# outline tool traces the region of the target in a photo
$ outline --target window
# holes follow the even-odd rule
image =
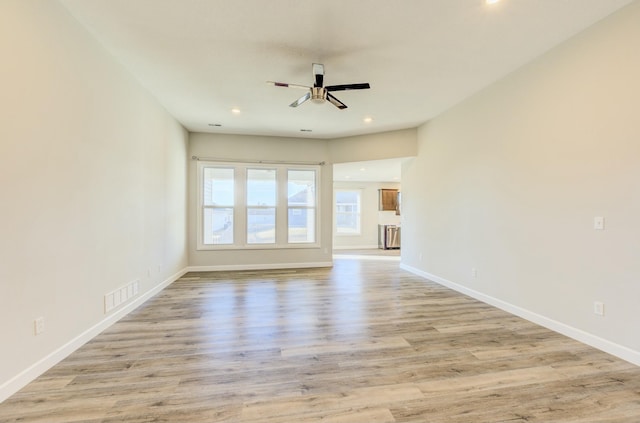
[[[214,245],[234,244],[234,239],[233,225],[234,217],[234,168],[212,168],[205,168],[203,177],[204,181],[203,185],[204,243]]]
[[[198,249],[277,248],[299,248],[320,246],[317,237],[319,225],[319,209],[318,205],[319,185],[319,166],[295,166],[230,163],[198,162],[199,186]]]
[[[361,218],[360,214],[361,204],[361,190],[336,190],[335,195],[336,209],[336,234],[348,234],[359,235],[361,232]]]
[[[315,241],[315,224],[316,218],[315,214],[316,202],[315,182],[316,174],[315,170],[288,170],[288,243],[307,243]]]
[[[276,240],[276,201],[277,197],[276,174],[276,169],[247,169],[247,181],[246,186],[247,198],[246,202],[247,206],[247,227],[246,238],[248,244],[275,244]]]

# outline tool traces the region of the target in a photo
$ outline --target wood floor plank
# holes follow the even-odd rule
[[[450,377],[431,380],[417,384],[421,391],[428,395],[457,393],[467,391],[478,391],[496,389],[504,389],[523,385],[544,383],[566,378],[566,373],[560,372],[556,369],[550,366],[535,367],[491,372],[476,375],[456,377]]]
[[[396,261],[357,260],[336,260],[333,268],[188,273],[0,405],[0,422],[237,422],[241,423],[394,422],[477,422],[640,423],[640,368],[512,315],[400,270]]]
[[[326,342],[319,344],[308,345],[293,347],[281,348],[282,357],[289,357],[301,355],[313,355],[349,351],[357,350],[361,351],[380,350],[409,347],[410,345],[403,337],[383,337],[355,342],[342,343],[330,342]]]
[[[249,421],[262,419],[266,416],[288,418],[292,421],[296,421],[305,415],[317,415],[333,414],[333,410],[340,410],[363,409],[374,404],[381,406],[409,400],[425,398],[418,386],[407,384],[393,384],[395,385],[368,387],[342,391],[340,386],[336,387],[335,392],[331,394],[315,395],[307,395],[294,399],[283,399],[245,403],[241,414],[242,418]]]

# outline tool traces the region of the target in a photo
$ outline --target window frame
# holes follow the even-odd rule
[[[290,171],[313,171],[315,180],[314,181],[315,195],[313,201],[313,205],[309,206],[310,205],[291,204],[289,201],[288,192],[286,196],[286,204],[285,204],[287,224],[286,223],[287,237],[287,244],[304,245],[312,244],[319,241],[317,239],[319,235],[319,219],[318,215],[319,211],[319,174],[317,170],[298,166],[292,166],[287,168],[282,172],[286,174],[286,181],[287,191],[288,191],[289,175]],[[290,216],[290,212],[296,210],[300,211],[300,215],[307,213],[311,210],[313,212],[316,225],[313,229],[315,241],[290,241],[291,235]]]
[[[217,170],[231,170],[234,185],[233,186],[233,199],[231,203],[227,204],[207,204],[205,200],[205,185],[204,181],[205,177],[205,168],[202,172],[202,194],[201,198],[202,204],[202,212],[200,216],[203,227],[206,225],[205,220],[206,222],[205,214],[210,210],[214,211],[214,215],[216,210],[232,209],[232,221],[235,217],[236,200],[235,183],[235,179],[236,177],[234,167],[229,167],[217,166]],[[205,244],[208,245],[232,245],[233,243],[217,243]],[[235,242],[236,233],[232,229],[231,239]],[[203,245],[204,243],[204,230],[203,233]]]
[[[197,164],[197,186],[196,229],[197,233],[196,250],[200,251],[215,250],[241,250],[298,249],[321,248],[321,165],[283,164],[242,162],[210,161],[199,160]],[[234,194],[235,200],[233,220],[234,227],[233,232],[234,244],[204,244],[204,215],[206,206],[204,204],[205,168],[234,168]],[[276,169],[276,216],[275,220],[276,230],[275,243],[262,244],[258,243],[248,243],[247,230],[248,209],[254,207],[248,205],[247,196],[247,177],[249,169]],[[314,230],[315,240],[311,242],[288,242],[288,235],[288,192],[287,187],[289,170],[313,170],[315,174],[315,207],[309,207],[315,211],[315,225]]]

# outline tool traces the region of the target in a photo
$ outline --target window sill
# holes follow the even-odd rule
[[[246,245],[242,246],[222,245],[201,245],[197,246],[196,251],[240,251],[244,250],[248,251],[263,250],[280,250],[303,249],[318,249],[322,246],[318,243],[299,243],[301,244],[285,245]]]

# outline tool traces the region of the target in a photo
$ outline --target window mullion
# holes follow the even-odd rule
[[[236,224],[234,227],[234,235],[236,240],[236,244],[240,246],[247,246],[246,228],[247,229],[246,223],[247,219],[246,190],[246,185],[247,181],[246,176],[246,168],[238,165],[235,169],[235,178],[236,182],[235,201],[236,206],[234,210],[234,216]]]
[[[286,245],[288,236],[287,227],[287,214],[288,200],[287,177],[287,173],[285,168],[279,168],[277,171],[277,194],[276,217],[276,244],[279,246]]]

